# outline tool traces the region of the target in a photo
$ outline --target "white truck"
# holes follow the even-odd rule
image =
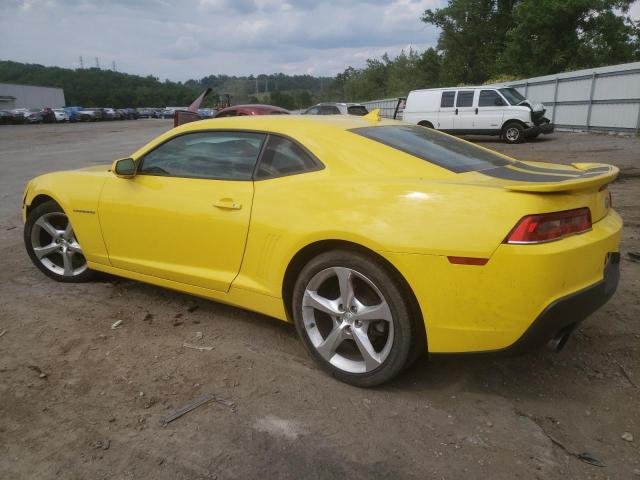
[[[498,135],[507,143],[519,143],[542,134],[552,133],[554,128],[550,121],[544,115],[545,109],[543,104],[530,102],[513,87],[501,87],[479,86],[414,90],[409,93],[403,114],[403,120],[412,123],[458,135]]]

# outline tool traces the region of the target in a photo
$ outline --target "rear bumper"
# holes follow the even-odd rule
[[[580,323],[603,305],[612,297],[616,290],[619,282],[619,272],[620,256],[619,252],[613,252],[608,255],[608,261],[604,271],[604,275],[602,280],[588,287],[559,299],[548,305],[521,337],[515,343],[503,350],[504,353],[515,354],[523,353],[539,347],[545,344],[560,332],[571,332]]]

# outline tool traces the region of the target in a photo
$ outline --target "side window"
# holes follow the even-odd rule
[[[329,115],[340,114],[340,111],[337,106],[325,105],[320,107],[320,114],[323,115]]]
[[[459,91],[456,102],[456,107],[471,107],[473,104],[474,91]]]
[[[138,172],[140,174],[177,177],[236,180],[250,180],[263,142],[265,138],[265,134],[244,132],[202,132],[178,136],[161,145],[143,157]]]
[[[304,113],[307,114],[314,115],[318,115],[319,113],[319,107],[313,107],[309,109]]]
[[[217,116],[216,114],[216,118],[229,117],[238,115],[238,112],[235,110],[228,110],[230,111],[220,112]]]
[[[504,102],[500,96],[496,91],[492,90],[481,90],[479,95],[479,99],[478,106],[481,107],[486,107],[503,106]]]
[[[312,170],[316,170],[318,166],[311,156],[295,143],[285,138],[271,135],[269,138],[265,149],[261,158],[256,177],[258,179],[294,174]]]
[[[448,108],[453,107],[454,103],[455,93],[455,91],[444,91],[443,93],[442,91],[441,104],[441,108]]]

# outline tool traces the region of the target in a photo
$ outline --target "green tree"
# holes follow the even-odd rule
[[[497,72],[497,60],[505,46],[507,33],[513,24],[512,13],[514,6],[520,0],[450,0],[446,7],[434,10],[429,9],[425,11],[421,19],[423,22],[434,25],[441,30],[437,46],[442,55],[440,74],[438,80],[448,85],[481,83]]]
[[[499,63],[502,73],[530,76],[542,75],[577,69],[622,63],[640,59],[639,31],[638,26],[628,15],[629,8],[634,0],[524,0],[512,10],[514,27],[507,33],[507,44]]]

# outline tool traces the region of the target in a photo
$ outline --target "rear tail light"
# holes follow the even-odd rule
[[[522,218],[506,238],[504,243],[519,244],[531,244],[547,242],[560,239],[568,235],[582,233],[591,230],[592,226],[591,212],[587,207],[577,209],[543,214],[529,215]]]

